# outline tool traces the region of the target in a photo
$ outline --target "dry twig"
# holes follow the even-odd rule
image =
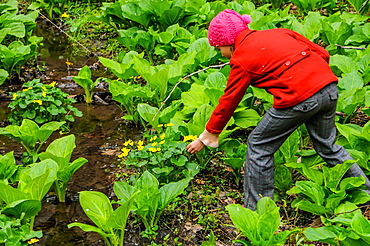
[[[353,49],[360,50],[364,50],[367,48],[361,47],[356,47],[344,46],[337,44],[335,45],[337,46],[344,49]]]
[[[177,82],[173,88],[170,93],[165,99],[162,103],[161,101],[161,105],[160,107],[156,113],[153,117],[152,121],[154,121],[158,114],[161,110],[166,102],[170,97],[173,93],[176,88],[181,82],[190,77],[194,75],[209,69],[212,68],[221,68],[227,65],[229,65],[229,62],[218,65],[213,65],[202,69],[192,73],[185,76],[179,81]]]

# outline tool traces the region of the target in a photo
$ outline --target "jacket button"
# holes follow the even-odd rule
[[[305,55],[306,55],[306,52],[303,52],[300,54]]]
[[[291,65],[290,64],[290,61],[288,61],[284,64],[287,66]]]

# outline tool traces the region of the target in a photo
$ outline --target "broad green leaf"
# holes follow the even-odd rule
[[[30,194],[27,194],[23,192],[18,189],[12,187],[2,182],[0,182],[0,200],[4,201],[6,204],[10,204],[16,201],[22,200],[29,199],[31,198]]]
[[[53,122],[48,122],[42,125],[39,129],[38,134],[38,138],[40,141],[42,143],[46,141],[54,131],[58,130],[65,122],[64,121],[60,122],[51,121]]]
[[[344,74],[349,74],[349,73],[358,71],[360,69],[358,65],[354,60],[349,57],[342,55],[335,55],[331,57],[330,61],[330,65],[338,67]]]
[[[68,224],[68,228],[70,228],[75,227],[75,226],[80,228],[81,229],[86,232],[95,232],[99,234],[104,237],[112,237],[115,235],[113,234],[108,234],[106,233],[101,229],[94,226],[88,225],[81,223],[76,222]]]
[[[109,227],[122,230],[122,232],[124,232],[126,225],[127,220],[132,207],[133,206],[134,198],[136,194],[137,193],[135,193],[131,195],[131,196],[128,200],[123,203],[121,203],[121,206],[116,209],[111,215],[107,223]]]
[[[240,126],[238,127],[246,128],[250,127],[255,126],[257,125],[261,118],[257,112],[253,109],[247,109],[242,111],[234,113],[233,117],[235,120],[235,125]]]
[[[291,187],[293,181],[292,180],[292,172],[286,166],[282,165],[277,165],[279,166],[276,166],[274,174],[274,184],[278,190],[285,192]]]
[[[324,227],[314,228],[308,227],[304,232],[305,237],[309,240],[312,241],[319,241],[328,243],[335,246],[336,242],[334,239],[338,236],[332,231],[331,227],[326,226]]]
[[[343,77],[339,79],[338,86],[342,89],[347,90],[360,89],[364,86],[364,82],[362,78],[358,72],[356,71],[354,71],[343,75]]]
[[[351,225],[351,226],[356,233],[356,234],[360,235],[360,237],[368,243],[370,244],[370,222],[361,214],[356,214],[353,218]]]
[[[80,191],[80,202],[81,206],[86,214],[98,227],[104,231],[109,231],[109,227],[106,225],[109,219],[113,212],[113,209],[109,200],[106,195],[100,192],[92,191]]]
[[[114,182],[114,184],[113,188],[115,193],[118,198],[124,202],[128,201],[133,195],[135,191],[135,188],[127,183],[126,182],[118,181],[116,182]]]
[[[328,210],[323,206],[318,204],[312,203],[308,201],[304,200],[302,200],[293,206],[293,207],[297,207],[302,210],[309,212],[313,214],[320,215],[322,215],[328,212]]]
[[[259,241],[259,236],[257,233],[257,227],[259,219],[259,215],[255,212],[249,209],[243,207],[239,204],[231,204],[226,206],[226,210],[227,210],[233,223],[237,228],[241,230],[244,235],[252,242],[252,245],[257,242]]]
[[[142,118],[147,122],[155,127],[158,126],[158,117],[157,117],[154,119],[155,114],[157,113],[158,109],[147,104],[143,103],[139,103],[137,106],[137,110],[141,118]]]
[[[323,171],[324,177],[325,186],[331,189],[337,189],[342,178],[355,162],[354,160],[346,160],[344,163],[335,165],[335,166],[331,168],[324,166],[322,167]]]
[[[175,182],[170,183],[163,186],[159,189],[160,195],[160,204],[158,207],[159,210],[163,210],[172,202],[174,198],[181,194],[188,186],[189,182],[192,179],[187,178],[182,180]]]
[[[317,184],[310,181],[297,181],[296,184],[296,188],[298,188],[300,192],[298,193],[301,194],[302,194],[307,197],[310,198],[311,201],[319,205],[323,205],[324,204],[325,194],[323,187]],[[290,192],[291,191],[288,191],[288,195]]]
[[[187,51],[190,52],[196,51],[197,53],[196,59],[198,59],[201,64],[207,62],[217,55],[218,54],[216,50],[212,47],[210,45],[207,38],[201,38],[199,39],[198,39],[192,43]]]
[[[2,69],[0,69],[0,85],[2,85],[8,77],[9,75],[9,74],[6,70]]]
[[[64,170],[69,164],[70,159],[74,149],[75,149],[76,145],[75,144],[75,135],[71,134],[64,137],[54,140],[47,148],[45,152],[39,154],[40,160],[44,160],[48,158],[52,159],[57,163],[59,167],[58,170]]]
[[[15,153],[12,151],[4,155],[0,155],[0,180],[5,180],[10,179],[11,176],[15,173],[18,168],[17,168],[15,159],[13,154]]]
[[[192,83],[191,89],[187,92],[185,92],[181,94],[181,100],[183,103],[185,107],[194,108],[198,108],[205,104],[209,104],[209,99],[207,95],[206,95],[204,91],[205,87],[201,85],[193,84]]]
[[[6,205],[2,210],[1,213],[8,215],[11,215],[19,219],[22,218],[26,219],[30,217],[35,216],[38,214],[42,207],[41,202],[38,200],[33,200],[30,199],[26,200],[18,200]]]
[[[300,139],[300,133],[296,130],[289,136],[287,140],[283,143],[279,149],[282,153],[287,163],[288,162],[295,162],[297,158],[296,156],[299,149]]]

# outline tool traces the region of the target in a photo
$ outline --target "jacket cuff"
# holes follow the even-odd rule
[[[217,148],[219,145],[218,140],[219,142],[219,138],[218,134],[214,134],[210,133],[206,130],[201,134],[200,135],[198,139],[205,145],[213,148]]]

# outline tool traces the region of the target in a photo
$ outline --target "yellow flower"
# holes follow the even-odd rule
[[[73,66],[73,63],[71,62],[66,61],[65,63],[69,66]]]
[[[160,137],[160,139],[164,139],[166,135],[165,134],[164,132]]]
[[[142,77],[139,75],[135,77],[134,78],[135,83],[136,82]]]
[[[183,142],[186,142],[190,140],[194,140],[193,141],[197,139],[197,136],[195,135],[191,135],[187,136],[184,136]]]
[[[156,148],[156,151],[161,151],[161,148]]]
[[[15,100],[17,98],[18,94],[16,93],[14,93],[13,96],[13,100]]]
[[[163,127],[163,124],[159,124],[158,127]]]
[[[156,148],[148,148],[148,150],[152,152],[156,152]]]
[[[131,140],[126,141],[123,145],[126,146],[129,146],[127,145],[133,146],[134,144],[135,143]]]
[[[138,146],[137,147],[137,148],[139,151],[145,148],[143,147],[145,146],[140,145]]]
[[[159,143],[155,142],[150,145],[153,146],[153,147],[157,145]]]
[[[60,16],[64,18],[66,18],[70,16],[65,12]]]
[[[174,124],[173,123],[170,123],[166,124],[166,126],[174,126]]]
[[[137,145],[140,146],[141,146],[145,143],[141,140],[139,141],[138,141]]]
[[[40,105],[42,105],[42,101],[40,100],[34,100],[31,102],[38,103]]]
[[[126,148],[122,148],[121,150],[122,152],[123,153],[118,156],[119,158],[126,157],[129,153],[131,149]]]
[[[54,81],[48,85],[52,86],[50,87],[54,87],[56,85],[56,81]]]
[[[42,96],[45,97],[46,97],[46,92],[44,92],[46,91],[42,92]]]
[[[157,136],[153,136],[149,141],[153,141],[157,139],[158,137]]]
[[[165,140],[163,140],[158,143],[160,144],[164,144],[165,142]]]
[[[25,92],[31,89],[29,88],[25,88],[27,89],[23,89],[22,92]]]
[[[46,91],[47,90],[45,86],[43,86],[42,89]]]
[[[32,244],[35,243],[39,241],[39,239],[35,238],[33,238],[27,241],[28,244]]]

